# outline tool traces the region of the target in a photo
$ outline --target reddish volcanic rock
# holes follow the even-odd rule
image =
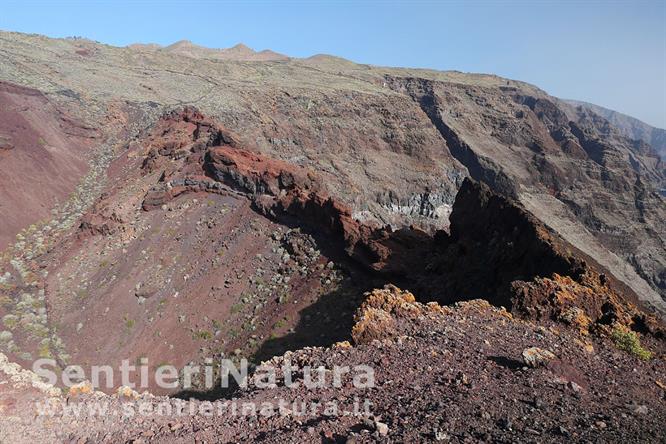
[[[251,194],[266,194],[278,197],[282,194],[294,190],[300,192],[319,191],[321,187],[313,173],[308,172],[301,168],[282,161],[270,159],[247,151],[227,146],[210,148],[206,156],[205,168],[215,179],[230,184]]]
[[[143,206],[145,210],[155,209],[182,193],[202,191],[223,194],[236,190],[247,194],[261,213],[273,217],[289,216],[297,218],[299,223],[330,235],[340,240],[349,255],[376,269],[382,269],[389,252],[382,242],[386,236],[385,231],[361,224],[353,219],[351,209],[328,195],[325,188],[316,174],[301,167],[261,155],[240,147],[239,138],[229,131],[209,120],[196,110],[189,107],[179,112],[169,113],[160,120],[143,143],[149,150],[143,166],[148,172],[163,170],[161,181],[145,195]],[[166,162],[168,158],[185,160],[182,166],[174,170],[173,165]]]
[[[619,324],[639,330],[660,334],[660,322],[638,308],[638,298],[630,289],[615,279],[601,266],[557,235],[516,202],[493,192],[484,184],[465,179],[453,206],[450,235],[441,230],[433,236],[412,227],[394,231],[388,227],[378,227],[359,222],[352,217],[351,209],[328,194],[318,175],[306,169],[241,148],[242,144],[223,128],[208,120],[196,110],[188,108],[179,113],[170,113],[159,122],[148,139],[152,147],[147,158],[156,165],[180,150],[186,150],[182,165],[174,169],[173,164],[164,164],[161,182],[144,197],[143,209],[157,208],[182,193],[203,191],[220,194],[241,192],[251,199],[257,211],[272,218],[289,220],[325,236],[361,266],[408,286],[424,298],[446,303],[483,297],[498,306],[504,306],[523,316],[534,319],[547,319],[571,324],[570,315],[578,310],[587,321],[581,328],[594,331],[598,326]]]
[[[551,277],[537,278],[529,282],[513,281],[512,311],[520,315],[537,320],[555,320],[573,326],[583,333],[596,332],[609,335],[616,326],[621,325],[643,333],[648,333],[660,338],[665,337],[665,329],[658,319],[644,312],[634,303],[627,299],[627,295],[614,290],[606,281],[605,274],[600,280],[600,275],[589,269],[585,275],[576,280],[568,276],[561,276],[555,273]]]

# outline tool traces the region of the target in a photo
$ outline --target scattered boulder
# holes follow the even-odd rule
[[[384,422],[375,421],[375,428],[379,435],[382,436],[387,436],[389,432],[389,428],[387,424],[383,423]]]
[[[534,368],[543,367],[547,366],[549,362],[557,358],[555,354],[548,350],[535,347],[531,347],[523,350],[522,355],[523,362],[528,366]]]
[[[0,152],[13,150],[15,147],[11,142],[11,140],[2,136],[0,136]]]

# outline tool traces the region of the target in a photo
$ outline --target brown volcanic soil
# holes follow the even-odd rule
[[[23,228],[49,216],[51,209],[73,191],[78,182],[88,169],[86,157],[95,137],[95,131],[73,120],[51,102],[39,91],[14,85],[0,81],[0,211],[3,215],[0,230],[0,251],[14,241],[14,236]]]
[[[280,397],[290,402],[321,402],[336,401],[340,407],[352,411],[355,399],[369,399],[373,419],[362,416],[291,415],[270,417],[238,416],[150,416],[120,421],[114,416],[100,418],[85,414],[76,419],[56,417],[32,419],[16,408],[26,403],[25,390],[17,393],[12,382],[0,386],[0,395],[5,411],[1,437],[10,440],[16,437],[41,441],[162,442],[206,441],[225,442],[421,442],[425,441],[478,442],[566,442],[570,441],[639,442],[664,440],[666,370],[661,359],[643,362],[602,341],[580,337],[576,333],[516,320],[504,310],[493,308],[483,301],[471,301],[452,308],[414,304],[412,295],[391,288],[373,293],[358,315],[360,320],[354,330],[358,343],[355,347],[309,348],[272,359],[271,364],[279,366],[287,360],[294,366],[370,365],[375,371],[375,389],[354,388],[348,379],[342,389],[324,388],[310,391],[303,388],[286,388],[279,372],[276,388],[259,389],[253,386],[236,394],[235,402],[276,402]],[[557,357],[543,367],[531,368],[522,363],[522,350],[533,346],[552,351]],[[68,402],[85,406],[101,399],[119,412],[121,400],[86,395],[72,396]],[[367,316],[382,312],[389,321],[384,328],[374,328],[369,336]],[[388,425],[386,436],[377,434],[375,420]],[[144,397],[145,402],[154,406],[167,399]],[[213,411],[231,401],[218,401],[212,405]],[[198,408],[201,401],[191,401],[185,406]],[[37,400],[45,397],[32,393]]]

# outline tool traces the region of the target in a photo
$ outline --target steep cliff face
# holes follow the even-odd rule
[[[522,202],[540,219],[582,250],[610,269],[647,299],[658,300],[655,292],[665,295],[664,271],[666,264],[663,254],[666,236],[663,221],[666,216],[666,205],[659,191],[665,180],[663,163],[654,153],[637,142],[622,137],[606,120],[588,111],[580,110],[573,112],[557,100],[542,93],[529,92],[512,86],[493,88],[438,82],[424,79],[387,77],[387,81],[393,89],[410,95],[423,109],[440,133],[452,155],[465,166],[472,177],[489,185],[493,190]],[[632,264],[635,271],[627,271],[623,262]],[[615,261],[613,254],[620,256],[624,261]],[[643,284],[644,279],[653,289]]]
[[[613,110],[589,103],[575,100],[565,100],[565,102],[576,108],[587,109],[605,119],[624,136],[628,138],[643,142],[659,154],[662,160],[666,160],[666,130],[654,127],[645,123],[640,120]]]
[[[581,328],[587,331],[603,329],[616,323],[641,331],[649,331],[663,337],[663,328],[658,318],[641,307],[638,295],[601,265],[542,223],[518,203],[492,192],[486,185],[467,180],[462,186],[457,197],[451,217],[451,234],[439,233],[436,242],[424,262],[419,283],[424,286],[422,292],[440,302],[479,297],[510,310],[516,314],[537,320],[547,320],[571,323],[567,317],[573,313],[580,313],[588,321]]]

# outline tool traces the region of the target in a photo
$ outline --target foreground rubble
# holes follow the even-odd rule
[[[259,388],[251,383],[228,399],[213,401],[186,401],[121,392],[114,396],[76,391],[50,399],[55,404],[83,405],[81,416],[73,418],[56,413],[53,417],[35,416],[33,400],[45,401],[48,394],[10,377],[4,364],[0,394],[3,415],[0,421],[0,438],[6,442],[20,438],[51,442],[276,442],[317,441],[328,442],[421,441],[558,442],[567,441],[642,442],[664,440],[666,370],[663,363],[663,345],[654,346],[655,358],[644,361],[616,347],[611,341],[586,337],[571,329],[548,328],[514,318],[510,313],[478,299],[448,307],[414,302],[414,296],[393,286],[367,294],[365,304],[359,309],[353,335],[356,344],[341,343],[328,348],[306,348],[275,357],[263,365],[280,368],[287,362],[295,367],[296,381],[302,381],[301,368],[368,365],[374,369],[375,388],[355,388],[347,378],[341,388],[325,387],[315,389],[287,387],[279,373],[274,388]],[[100,402],[119,415],[125,402],[137,413],[142,402],[146,412],[166,403],[184,414],[133,416],[91,415],[88,409]],[[271,402],[278,408],[278,400],[284,400],[284,410],[269,417],[256,414],[232,414],[232,404]],[[322,405],[333,402],[340,408],[338,415],[302,413],[313,401]],[[355,406],[367,399],[371,404],[370,410],[353,414]],[[541,365],[533,365],[534,359],[534,346],[540,350]]]

